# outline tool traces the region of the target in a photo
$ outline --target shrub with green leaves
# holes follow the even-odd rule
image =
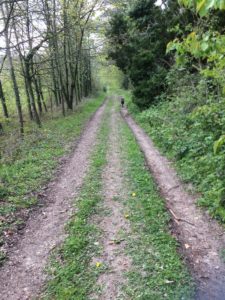
[[[193,75],[186,75],[179,84],[174,89],[172,94],[165,96],[162,101],[146,110],[142,112],[132,109],[133,112],[139,124],[143,127],[163,153],[175,162],[178,171],[184,182],[188,182],[192,183],[201,195],[199,202],[202,205],[207,207],[212,215],[225,222],[224,197],[225,175],[225,144],[223,144],[225,128],[225,99],[221,98],[219,99],[213,94],[206,90],[207,83],[196,75],[195,82],[192,87],[189,82],[193,80]]]

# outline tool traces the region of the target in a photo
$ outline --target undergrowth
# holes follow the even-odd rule
[[[218,154],[214,154],[213,147],[215,143],[225,131],[225,101],[222,99],[219,100],[209,96],[201,98],[199,90],[195,92],[184,92],[170,98],[165,96],[159,103],[142,112],[139,111],[131,102],[131,97],[128,97],[128,107],[138,123],[149,135],[161,151],[165,155],[174,162],[179,175],[184,183],[191,183],[195,191],[200,194],[198,204],[207,208],[210,214],[222,222],[225,222],[225,149],[224,145]]]
[[[91,156],[90,168],[87,175],[79,196],[75,203],[77,212],[74,215],[66,228],[67,230],[68,237],[59,250],[57,250],[53,257],[49,268],[49,272],[52,278],[47,285],[46,291],[43,297],[45,299],[55,299],[62,300],[66,299],[71,300],[86,300],[93,289],[98,276],[101,271],[101,267],[91,266],[91,260],[94,254],[92,253],[98,253],[99,247],[97,243],[95,243],[99,235],[98,230],[90,221],[90,217],[96,213],[97,205],[102,199],[101,191],[102,189],[102,171],[106,163],[106,155],[108,134],[109,128],[106,122],[107,118],[104,118],[97,140],[97,144]]]
[[[168,230],[168,226],[170,218],[166,210],[164,201],[160,196],[153,179],[146,167],[144,158],[134,137],[127,125],[120,123],[121,132],[120,132],[123,157],[123,165],[127,179],[127,186],[130,193],[129,199],[125,203],[129,210],[129,219],[131,224],[132,232],[129,238],[128,253],[133,258],[133,264],[128,276],[129,282],[125,289],[129,299],[140,299],[144,300],[167,299],[175,300],[182,299],[192,299],[193,286],[187,270],[183,263],[181,258],[177,251],[178,245],[176,241],[170,234]]]
[[[50,179],[59,162],[59,158],[68,153],[72,146],[71,142],[79,138],[83,128],[90,117],[103,101],[103,97],[101,94],[97,99],[88,101],[83,103],[76,112],[64,118],[62,117],[51,120],[46,120],[43,128],[26,135],[24,140],[19,142],[9,155],[2,155],[0,167],[0,243],[3,233],[10,234],[12,228],[16,225],[20,225],[24,221],[18,218],[17,211],[21,209],[28,208],[38,202],[36,194],[42,185]],[[10,146],[13,148],[13,144]]]

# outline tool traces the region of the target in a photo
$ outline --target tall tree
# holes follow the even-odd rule
[[[22,136],[24,133],[24,122],[23,117],[22,108],[19,90],[16,77],[15,72],[12,55],[10,41],[10,34],[9,30],[10,30],[8,19],[8,16],[12,14],[12,11],[11,6],[13,5],[12,3],[10,7],[8,4],[9,3],[5,3],[4,7],[2,4],[1,9],[1,10],[5,27],[4,33],[6,48],[6,52],[9,63],[10,72],[15,96],[16,105],[18,113],[20,128],[20,132]]]

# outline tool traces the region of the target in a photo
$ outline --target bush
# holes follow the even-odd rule
[[[166,101],[164,100],[154,105],[141,113],[136,111],[135,114],[138,121],[150,135],[159,148],[171,159],[176,162],[176,166],[182,178],[185,182],[191,182],[202,195],[199,203],[207,207],[212,214],[225,222],[224,197],[223,189],[225,185],[225,150],[223,145],[215,156],[213,149],[214,144],[225,131],[225,101],[222,97],[218,100],[216,96],[211,93],[206,96],[205,84],[199,78],[195,78],[196,85],[191,86],[189,81],[194,78],[191,74],[190,80],[185,83],[182,79],[183,87],[175,86],[176,91],[169,95]],[[186,76],[186,81],[189,77],[190,76]]]

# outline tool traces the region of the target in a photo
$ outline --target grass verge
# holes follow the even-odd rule
[[[78,139],[86,123],[90,117],[97,109],[103,101],[103,97],[101,94],[97,99],[88,101],[81,105],[77,111],[69,116],[46,121],[43,129],[38,129],[25,137],[19,146],[18,144],[10,159],[5,154],[1,160],[0,171],[0,247],[3,242],[2,238],[11,234],[12,230],[18,225],[22,226],[23,220],[18,213],[21,209],[26,209],[37,203],[37,196],[32,192],[37,192],[44,183],[50,179],[59,162],[59,158],[68,153],[72,146],[71,142]],[[2,260],[0,255],[0,264]]]
[[[67,226],[68,237],[62,246],[54,255],[49,271],[52,278],[48,283],[45,294],[42,298],[47,299],[55,299],[62,300],[67,299],[86,300],[90,292],[94,291],[94,285],[101,269],[101,266],[91,266],[91,259],[99,250],[98,243],[95,243],[98,238],[99,233],[97,228],[90,223],[90,217],[97,212],[97,205],[102,199],[101,191],[102,189],[102,171],[106,163],[106,155],[108,134],[109,128],[107,124],[107,117],[105,117],[99,133],[98,135],[97,144],[91,157],[91,163],[90,168],[79,196],[75,203],[77,212]]]
[[[132,234],[129,238],[129,244],[127,250],[133,261],[132,269],[128,272],[129,284],[124,288],[130,300],[131,299],[153,300],[168,299],[174,300],[183,299],[193,299],[193,285],[191,279],[179,253],[177,251],[179,245],[176,241],[170,234],[168,228],[170,218],[166,210],[164,201],[160,196],[153,179],[146,167],[144,158],[134,137],[127,125],[121,122],[120,127],[121,145],[121,150],[123,154],[123,165],[125,169],[127,181],[127,185],[130,195],[128,199],[125,203],[132,230]]]
[[[173,161],[179,175],[184,183],[191,183],[195,192],[201,194],[198,203],[201,206],[206,208],[213,217],[224,223],[225,223],[225,153],[224,145],[217,154],[214,154],[213,149],[214,142],[224,133],[224,115],[222,112],[225,105],[225,101],[217,102],[205,99],[207,102],[202,104],[199,99],[190,95],[174,97],[170,100],[166,98],[157,104],[142,112],[139,111],[131,101],[131,96],[127,93],[128,106],[129,110],[137,122],[152,139],[163,154]]]

